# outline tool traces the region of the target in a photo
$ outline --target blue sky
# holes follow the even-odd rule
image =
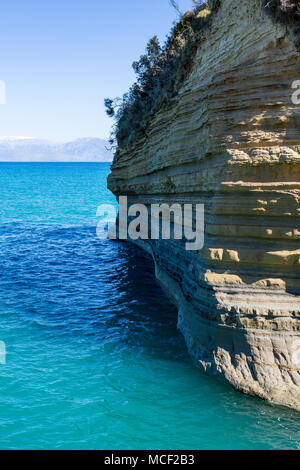
[[[95,136],[104,138],[108,136],[111,122],[105,115],[103,101],[105,97],[114,97],[122,95],[135,79],[131,64],[144,52],[146,41],[156,33],[163,41],[177,15],[166,0],[11,0],[2,3],[0,25],[0,54],[1,58],[0,79],[6,81],[7,105],[0,105],[0,136],[28,136],[58,140],[69,140],[81,137]],[[184,11],[192,8],[192,0],[177,0]]]

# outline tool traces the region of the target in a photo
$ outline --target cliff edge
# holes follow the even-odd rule
[[[261,0],[222,0],[219,4],[211,24],[195,53],[190,69],[172,102],[156,111],[143,136],[117,152],[107,184],[115,195],[127,195],[130,203],[188,203],[205,205],[205,244],[202,250],[188,253],[179,240],[140,240],[136,242],[154,256],[157,277],[178,309],[179,317],[178,323],[191,353],[200,368],[211,375],[221,377],[239,391],[300,410],[300,179],[300,105],[292,104],[292,82],[300,79],[300,56],[294,29],[267,14]]]

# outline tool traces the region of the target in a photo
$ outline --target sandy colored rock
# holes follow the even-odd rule
[[[237,1],[223,0],[207,38],[199,47],[192,69],[172,105],[156,114],[144,138],[125,151],[114,161],[108,187],[117,195],[128,195],[130,203],[197,203],[205,205],[205,246],[200,252],[186,252],[181,241],[138,241],[139,245],[153,255],[158,279],[178,309],[180,329],[184,335],[190,352],[200,368],[210,375],[219,376],[239,391],[300,410],[300,133],[300,107],[291,102],[291,83],[300,78],[300,56],[289,30],[262,13],[260,0]]]

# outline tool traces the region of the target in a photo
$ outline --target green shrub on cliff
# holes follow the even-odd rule
[[[262,5],[265,11],[270,15],[277,21],[290,26],[295,36],[296,47],[300,50],[300,0],[262,0]]]
[[[112,145],[116,144],[118,151],[125,147],[146,136],[146,130],[152,118],[156,111],[168,105],[176,94],[192,67],[193,60],[200,43],[205,39],[206,32],[211,24],[214,16],[223,0],[194,1],[195,5],[194,10],[186,12],[174,26],[163,47],[159,43],[158,38],[155,36],[148,42],[145,53],[132,65],[138,79],[122,98],[110,99],[105,99],[105,105],[108,116],[113,117],[115,121],[110,141]],[[276,21],[289,25],[295,34],[296,44],[300,49],[300,0],[261,0],[262,9]],[[179,13],[176,1],[170,1]]]
[[[169,102],[190,70],[193,57],[197,49],[197,44],[203,36],[203,32],[210,23],[212,14],[217,8],[220,0],[211,0],[207,2],[195,2],[194,10],[185,13],[173,28],[163,47],[159,43],[158,39],[155,35],[147,44],[146,52],[132,65],[137,77],[136,82],[124,96],[113,100],[108,97],[105,101],[106,111],[109,116],[114,118],[115,122],[111,138],[111,144],[116,143],[119,148],[123,148],[144,136],[147,127],[154,113]]]

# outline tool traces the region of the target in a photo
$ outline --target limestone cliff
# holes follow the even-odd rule
[[[112,166],[108,187],[117,195],[128,195],[130,202],[153,203],[189,202],[205,204],[205,246],[200,252],[187,252],[179,241],[139,241],[140,245],[153,255],[158,278],[178,308],[179,325],[192,355],[205,372],[223,378],[238,390],[274,402],[300,409],[300,179],[300,107],[291,103],[292,81],[300,79],[300,58],[291,29],[266,15],[259,0],[223,0],[204,41],[199,46],[190,72],[172,103],[155,114],[144,138],[119,153]]]

